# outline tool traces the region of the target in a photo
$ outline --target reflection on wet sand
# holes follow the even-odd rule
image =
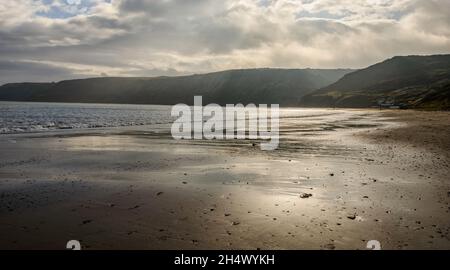
[[[77,238],[86,249],[210,249],[307,249],[364,249],[368,240],[376,239],[386,248],[439,248],[446,249],[450,247],[448,214],[449,208],[448,157],[435,152],[424,153],[421,147],[413,147],[395,142],[375,141],[368,135],[406,127],[405,123],[390,115],[374,110],[306,110],[284,109],[282,113],[279,148],[275,151],[261,151],[257,144],[261,141],[245,140],[208,140],[176,141],[171,138],[168,125],[160,125],[16,135],[6,135],[0,138],[0,146],[3,151],[0,161],[0,229],[4,232],[0,237],[0,248],[64,248],[68,240]],[[421,167],[413,169],[415,159],[421,158]],[[442,164],[438,168],[435,160],[438,156]]]

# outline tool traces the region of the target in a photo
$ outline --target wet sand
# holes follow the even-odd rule
[[[383,249],[450,249],[450,156],[450,112],[354,110],[311,110],[303,116],[286,114],[281,120],[281,143],[277,151],[261,151],[258,142],[248,140],[236,141],[174,141],[168,132],[168,125],[53,132],[0,136],[0,249],[64,249],[68,240],[80,240],[84,249],[365,249],[368,240],[380,240]]]

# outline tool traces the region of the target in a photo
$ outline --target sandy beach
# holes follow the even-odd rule
[[[169,125],[53,131],[38,133],[0,134],[0,249],[64,249],[68,240],[80,240],[83,249],[366,249],[367,240],[378,240],[384,249],[450,249],[450,112],[311,109],[303,116],[281,118],[280,147],[274,151],[260,151],[259,142],[249,140],[199,141],[176,141],[171,138]]]

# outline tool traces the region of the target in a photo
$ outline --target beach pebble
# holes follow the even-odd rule
[[[308,193],[302,193],[298,196],[300,196],[300,198],[308,198],[312,196],[312,194]]]
[[[91,223],[93,220],[89,220],[91,219],[82,221],[83,226],[85,224]]]

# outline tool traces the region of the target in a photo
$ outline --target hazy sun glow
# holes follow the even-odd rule
[[[189,74],[236,68],[273,67],[306,68],[334,68],[339,67],[360,68],[395,55],[450,53],[450,0],[367,0],[363,1],[341,0],[160,0],[1,0],[0,5],[0,83],[20,81],[46,81],[95,76],[147,76]]]

